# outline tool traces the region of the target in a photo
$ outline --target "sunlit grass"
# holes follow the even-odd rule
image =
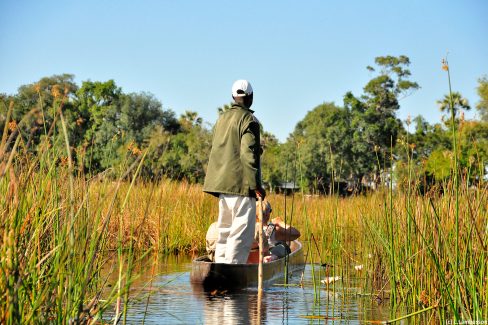
[[[461,186],[459,190],[459,228],[456,227],[455,208],[452,184],[446,184],[445,195],[422,196],[414,194],[392,192],[391,219],[387,216],[390,212],[390,207],[384,203],[389,201],[389,192],[385,190],[364,196],[344,198],[296,195],[293,222],[302,233],[301,239],[308,243],[306,248],[311,261],[334,264],[333,271],[326,276],[364,277],[364,290],[370,290],[373,294],[388,298],[394,286],[397,293],[392,304],[403,304],[414,311],[434,306],[438,312],[453,317],[452,294],[455,290],[456,235],[459,231],[459,283],[461,295],[459,313],[466,319],[478,319],[486,316],[487,291],[486,280],[488,273],[486,260],[488,199],[486,188],[466,188]],[[141,239],[133,244],[142,251],[151,247],[160,252],[179,252],[192,253],[204,251],[205,235],[208,226],[216,220],[218,211],[217,200],[203,193],[201,186],[164,180],[156,184],[139,183],[134,185],[127,209],[123,214],[123,224],[127,235],[131,226],[135,229],[134,236]],[[268,198],[273,206],[273,215],[284,217],[284,196],[270,194]],[[109,226],[111,236],[115,237],[119,225],[114,218]],[[390,268],[391,254],[395,256],[395,268]],[[361,273],[354,268],[362,264]],[[124,246],[128,244],[129,237],[125,236]],[[96,184],[91,191],[98,193]],[[312,234],[318,244],[311,241]]]
[[[117,177],[102,175],[90,179],[75,173],[70,150],[69,137],[62,114],[62,96],[57,93],[61,135],[54,125],[44,127],[45,136],[34,155],[19,133],[23,120],[16,124],[9,120],[13,104],[9,108],[0,146],[0,243],[0,324],[59,322],[98,322],[109,309],[116,322],[127,315],[130,285],[138,272],[135,267],[136,260],[151,251],[163,254],[174,253],[195,254],[205,252],[205,235],[209,225],[218,218],[217,199],[203,193],[200,185],[163,179],[158,181],[146,182],[138,178],[138,172],[147,151],[130,149]],[[334,291],[336,281],[361,276],[364,294],[390,300],[391,307],[402,306],[410,313],[400,319],[434,311],[436,319],[488,320],[488,185],[480,181],[475,188],[469,185],[469,172],[461,174],[454,154],[451,182],[442,183],[442,192],[433,192],[424,196],[417,194],[413,186],[403,190],[387,188],[366,195],[346,198],[296,194],[290,205],[283,196],[271,194],[267,197],[273,206],[273,217],[280,217],[301,231],[308,262],[315,264],[312,269],[322,270],[317,264],[328,263],[331,267],[313,274],[314,298],[320,308],[320,291],[323,285]],[[408,185],[419,176],[415,175],[409,161]],[[116,256],[117,266],[105,265]],[[457,132],[453,127],[453,142]]]
[[[44,323],[94,323],[100,320],[104,313],[116,300],[127,305],[132,274],[127,266],[133,264],[134,256],[119,258],[119,264],[124,267],[124,273],[119,273],[118,282],[125,285],[117,291],[109,288],[113,285],[105,280],[111,272],[101,275],[101,270],[111,257],[108,253],[110,248],[126,249],[120,234],[115,241],[107,227],[114,216],[120,215],[124,208],[124,204],[115,204],[122,197],[129,197],[131,185],[120,189],[121,179],[112,184],[112,180],[92,181],[74,175],[70,155],[63,151],[63,143],[68,152],[70,147],[65,126],[61,137],[45,137],[35,155],[31,152],[21,136],[17,125],[7,130],[7,126],[12,125],[9,120],[11,105],[0,145],[0,202],[1,219],[0,224],[0,240],[2,244],[0,250],[0,324]],[[94,183],[108,191],[99,191],[98,196],[90,196],[90,189]],[[58,113],[62,108],[62,99],[57,104]],[[135,180],[137,176],[137,168],[132,174]],[[136,159],[135,167],[141,166]],[[117,320],[123,313],[115,315]]]
[[[142,255],[150,249],[160,253],[189,253],[204,252],[206,228],[218,217],[217,199],[203,193],[201,186],[167,180],[151,183],[136,180],[133,184],[105,179],[86,181],[78,178],[74,179],[74,219],[71,223],[71,200],[66,168],[50,160],[44,160],[37,170],[20,164],[0,179],[0,190],[7,195],[0,198],[2,213],[2,252],[0,285],[2,290],[1,315],[3,320],[45,320],[51,316],[60,321],[84,316],[90,306],[93,319],[124,296],[129,288],[123,284],[117,289],[107,290],[99,271],[112,252],[119,251],[119,261],[126,267],[132,263],[124,260],[128,250],[132,249],[134,258]],[[459,312],[464,318],[482,319],[487,317],[487,217],[488,196],[486,188],[465,188],[460,181],[459,198],[459,229],[456,224],[453,187],[447,183],[445,194],[426,197],[398,192],[393,192],[390,222],[387,190],[363,196],[347,198],[295,195],[293,225],[301,230],[310,261],[333,264],[333,271],[325,276],[358,277],[364,278],[364,290],[387,298],[394,285],[398,294],[393,303],[406,305],[413,311],[434,309],[443,317],[453,317],[452,294],[455,290],[456,239],[459,232]],[[273,206],[273,215],[284,217],[285,207],[284,196],[270,194],[268,198]],[[94,298],[98,301],[103,291],[105,304],[99,303],[96,309],[89,305]],[[134,275],[124,270],[118,275],[122,282]],[[389,263],[393,253],[396,261],[394,270]],[[68,245],[71,231],[75,234],[73,245]],[[361,274],[354,268],[362,264]]]

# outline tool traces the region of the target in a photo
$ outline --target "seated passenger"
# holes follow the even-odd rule
[[[264,263],[269,262],[285,256],[290,253],[289,242],[294,240],[300,237],[300,232],[295,228],[289,225],[286,225],[281,218],[275,218],[270,221],[270,215],[272,211],[271,205],[266,198],[263,202],[263,228],[260,233],[258,214],[256,217],[256,229],[253,244],[248,259],[248,263],[259,263],[259,234],[263,235],[264,249]],[[210,225],[206,235],[206,248],[208,256],[211,261],[214,261],[214,258],[216,243],[218,236],[217,223],[215,222]]]
[[[269,202],[266,198],[263,202],[263,228],[260,233],[263,237],[264,247],[264,262],[269,262],[285,256],[291,252],[289,246],[290,241],[292,241],[300,237],[300,232],[295,228],[289,225],[286,225],[281,218],[274,218],[269,222],[272,209]],[[248,259],[248,263],[257,263],[259,260],[259,248],[258,243],[259,237],[259,220],[257,216],[256,223],[256,227],[255,240],[251,249],[250,255]]]
[[[215,254],[216,244],[218,237],[218,235],[217,222],[213,222],[209,227],[206,234],[206,249],[208,256],[208,257],[212,262],[216,261],[214,260]]]
[[[269,246],[268,239],[263,229],[260,229],[259,215],[257,211],[256,213],[256,220],[254,240],[252,244],[249,256],[247,262],[250,264],[259,263],[259,236],[261,235],[263,239],[263,256],[264,254],[263,263],[269,262],[278,258],[279,256],[271,255],[269,251]],[[269,219],[269,214],[270,213],[266,214],[266,205],[267,199],[263,203],[263,225],[268,223]],[[259,204],[260,203],[256,202],[256,207],[258,212]],[[268,215],[268,218],[265,216]]]

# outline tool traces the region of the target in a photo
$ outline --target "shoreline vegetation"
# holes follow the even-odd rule
[[[208,134],[197,115],[190,112],[179,121],[149,95],[126,95],[111,81],[106,83],[86,82],[79,90],[68,75],[43,79],[45,89],[38,84],[21,87],[23,94],[10,102],[0,114],[3,131],[0,144],[0,323],[98,323],[110,314],[114,324],[126,320],[132,282],[137,276],[137,262],[149,254],[198,254],[204,252],[206,228],[218,217],[217,200],[203,193],[198,181],[203,178]],[[268,194],[275,216],[300,230],[312,271],[325,263],[334,266],[324,269],[326,279],[360,277],[363,281],[363,291],[379,299],[388,299],[393,315],[396,308],[404,308],[410,313],[394,321],[427,314],[431,320],[488,320],[488,185],[486,175],[485,121],[468,124],[455,114],[463,106],[461,98],[450,90],[444,102],[451,115],[444,127],[414,135],[419,146],[430,134],[443,148],[425,146],[424,159],[407,131],[395,149],[392,139],[402,131],[394,111],[399,108],[397,95],[418,88],[417,84],[404,80],[410,75],[407,57],[377,57],[376,64],[398,76],[397,82],[382,73],[365,87],[366,97],[345,96],[346,109],[323,104],[298,125],[287,150],[294,153],[289,160],[277,160],[281,147],[264,147],[263,160],[269,163],[268,176],[297,179],[302,192],[288,196]],[[377,191],[351,197],[306,195],[304,188],[324,188],[357,168],[356,175],[371,173],[377,177]],[[347,133],[337,129],[315,142],[307,141],[306,134],[320,135],[324,129],[331,130],[340,116],[344,122],[351,117],[357,132],[353,138],[376,134],[379,145],[358,141],[349,143]],[[315,297],[320,301],[320,288],[334,289],[334,284],[314,278]],[[386,115],[385,130],[377,130],[377,120]],[[355,159],[340,161],[340,147]],[[389,172],[387,183],[380,179],[382,172]],[[322,115],[330,117],[327,125],[320,123]],[[166,179],[154,170],[167,170]],[[465,129],[478,132],[461,137]],[[112,262],[110,275],[102,272]],[[147,125],[137,124],[144,118],[149,121]],[[443,68],[449,73],[449,66],[444,61]],[[384,106],[384,95],[388,97],[388,105]]]
[[[67,170],[47,163],[39,172],[27,169],[18,174],[12,171],[0,179],[0,189],[7,194],[0,201],[0,207],[3,211],[0,290],[4,292],[0,309],[2,322],[59,321],[70,319],[79,321],[94,320],[111,306],[121,306],[130,288],[134,264],[149,252],[195,254],[204,253],[206,228],[216,219],[218,208],[214,198],[201,192],[201,185],[173,181],[121,183],[110,180],[74,181],[74,205],[71,198]],[[300,230],[306,246],[309,262],[334,265],[328,276],[364,277],[364,289],[376,296],[389,296],[391,305],[405,306],[413,311],[434,307],[439,318],[486,319],[488,302],[487,223],[488,189],[484,188],[469,188],[461,185],[459,195],[459,223],[457,229],[452,184],[447,184],[444,195],[429,197],[390,192],[386,189],[371,194],[349,198],[297,195],[293,197],[273,194],[268,197],[273,206],[273,215],[284,217],[287,203],[287,220]],[[114,252],[118,253],[120,266],[118,280],[109,289],[100,272],[105,263]],[[455,274],[457,262],[459,272]],[[456,241],[459,251],[456,255]]]

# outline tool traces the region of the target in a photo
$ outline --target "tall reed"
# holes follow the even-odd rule
[[[302,233],[301,239],[307,243],[308,261],[334,262],[333,272],[347,276],[360,276],[370,279],[365,289],[383,299],[389,297],[394,288],[398,294],[390,299],[392,303],[408,307],[413,312],[420,310],[435,311],[440,318],[455,317],[452,294],[456,289],[454,279],[456,260],[455,246],[456,234],[459,233],[460,268],[458,278],[462,304],[460,314],[463,318],[480,319],[487,316],[486,306],[488,295],[486,288],[487,266],[486,250],[488,229],[486,223],[488,192],[486,185],[473,189],[467,187],[460,181],[459,196],[459,232],[457,232],[452,194],[423,196],[413,193],[389,190],[380,190],[369,195],[347,198],[297,195],[293,223]],[[163,180],[155,186],[153,197],[158,199],[150,202],[146,213],[140,203],[150,196],[151,186],[141,182],[134,184],[132,200],[127,203],[132,215],[123,213],[124,223],[128,228],[131,222],[137,225],[144,216],[148,221],[144,227],[135,228],[135,234],[142,239],[134,244],[137,249],[152,247],[162,252],[200,252],[204,250],[206,229],[217,217],[218,206],[215,199],[202,193],[201,186]],[[273,206],[273,216],[283,216],[285,212],[285,202],[281,195],[269,194],[268,198]],[[320,242],[320,253],[314,246],[312,235]],[[360,272],[353,268],[362,264],[365,268]],[[316,291],[316,299],[320,299],[320,293]],[[453,183],[446,186],[453,189]]]
[[[75,178],[69,156],[69,143],[66,129],[62,127],[59,135],[55,124],[46,128],[44,142],[36,154],[31,153],[20,132],[22,120],[15,128],[3,130],[0,152],[0,192],[6,194],[0,197],[0,239],[2,243],[0,250],[0,322],[12,324],[30,322],[95,322],[116,304],[115,322],[126,314],[136,259],[151,250],[161,253],[195,253],[204,251],[206,230],[217,218],[218,208],[216,199],[203,193],[200,185],[163,179],[157,182],[147,183],[136,177],[144,155],[139,156],[133,164],[123,167],[119,179],[95,178],[87,181],[82,175]],[[383,299],[389,297],[392,303],[407,306],[414,318],[422,312],[435,312],[439,319],[467,319],[480,320],[488,318],[487,254],[488,238],[488,184],[480,182],[475,189],[469,186],[469,175],[460,174],[454,162],[455,177],[445,185],[444,194],[432,193],[424,197],[410,189],[406,191],[394,190],[392,186],[369,194],[350,198],[297,195],[292,202],[292,213],[281,195],[268,194],[268,198],[273,206],[273,217],[289,215],[288,221],[302,232],[302,239],[307,245],[308,261],[332,262],[334,274],[363,277],[369,281],[362,288]],[[110,283],[109,276],[101,271],[116,253],[119,267],[116,283]],[[320,301],[319,280],[314,278],[315,298]],[[409,165],[409,181],[416,178]],[[365,266],[362,272],[354,269],[358,264]],[[60,104],[58,117],[64,124]],[[6,126],[9,122],[12,105],[10,105]]]
[[[2,244],[0,250],[0,323],[7,324],[34,323],[94,323],[100,320],[107,309],[111,308],[114,300],[128,292],[128,286],[119,292],[111,291],[105,278],[108,274],[101,275],[101,270],[111,255],[106,253],[112,248],[108,226],[113,214],[117,214],[119,209],[114,203],[124,194],[128,195],[130,187],[120,192],[121,179],[114,191],[107,192],[110,181],[89,181],[74,176],[67,131],[62,111],[65,98],[57,92],[55,98],[56,119],[60,118],[62,133],[58,135],[55,123],[49,127],[49,134],[45,125],[45,136],[37,152],[32,152],[22,135],[22,121],[18,124],[9,121],[11,115],[9,112],[0,147],[0,192],[4,194],[0,198],[0,240]],[[129,283],[131,274],[127,274],[122,278]],[[15,128],[7,130],[7,126],[16,124]],[[97,194],[91,190],[97,185]],[[105,199],[112,202],[108,207]],[[38,113],[34,108],[32,114]]]

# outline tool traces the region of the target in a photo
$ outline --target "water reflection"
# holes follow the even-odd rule
[[[154,260],[140,265],[142,274],[133,284],[132,298],[127,319],[129,324],[211,324],[309,324],[340,323],[355,324],[389,319],[388,303],[378,302],[367,295],[357,295],[362,291],[359,279],[337,282],[334,287],[322,288],[314,293],[311,274],[311,269],[308,265],[304,274],[304,287],[294,286],[274,286],[265,290],[262,297],[258,297],[256,288],[231,292],[204,292],[201,287],[190,285],[189,273],[191,268],[191,258],[179,256],[158,260],[154,268]],[[300,281],[299,276],[290,279],[291,285],[296,285]]]
[[[262,298],[258,296],[257,292],[245,290],[230,293],[208,292],[204,292],[199,286],[193,286],[193,293],[195,297],[201,301],[203,307],[202,318],[203,323],[208,324],[257,324],[259,318],[263,324],[266,319],[266,305],[262,303]]]

